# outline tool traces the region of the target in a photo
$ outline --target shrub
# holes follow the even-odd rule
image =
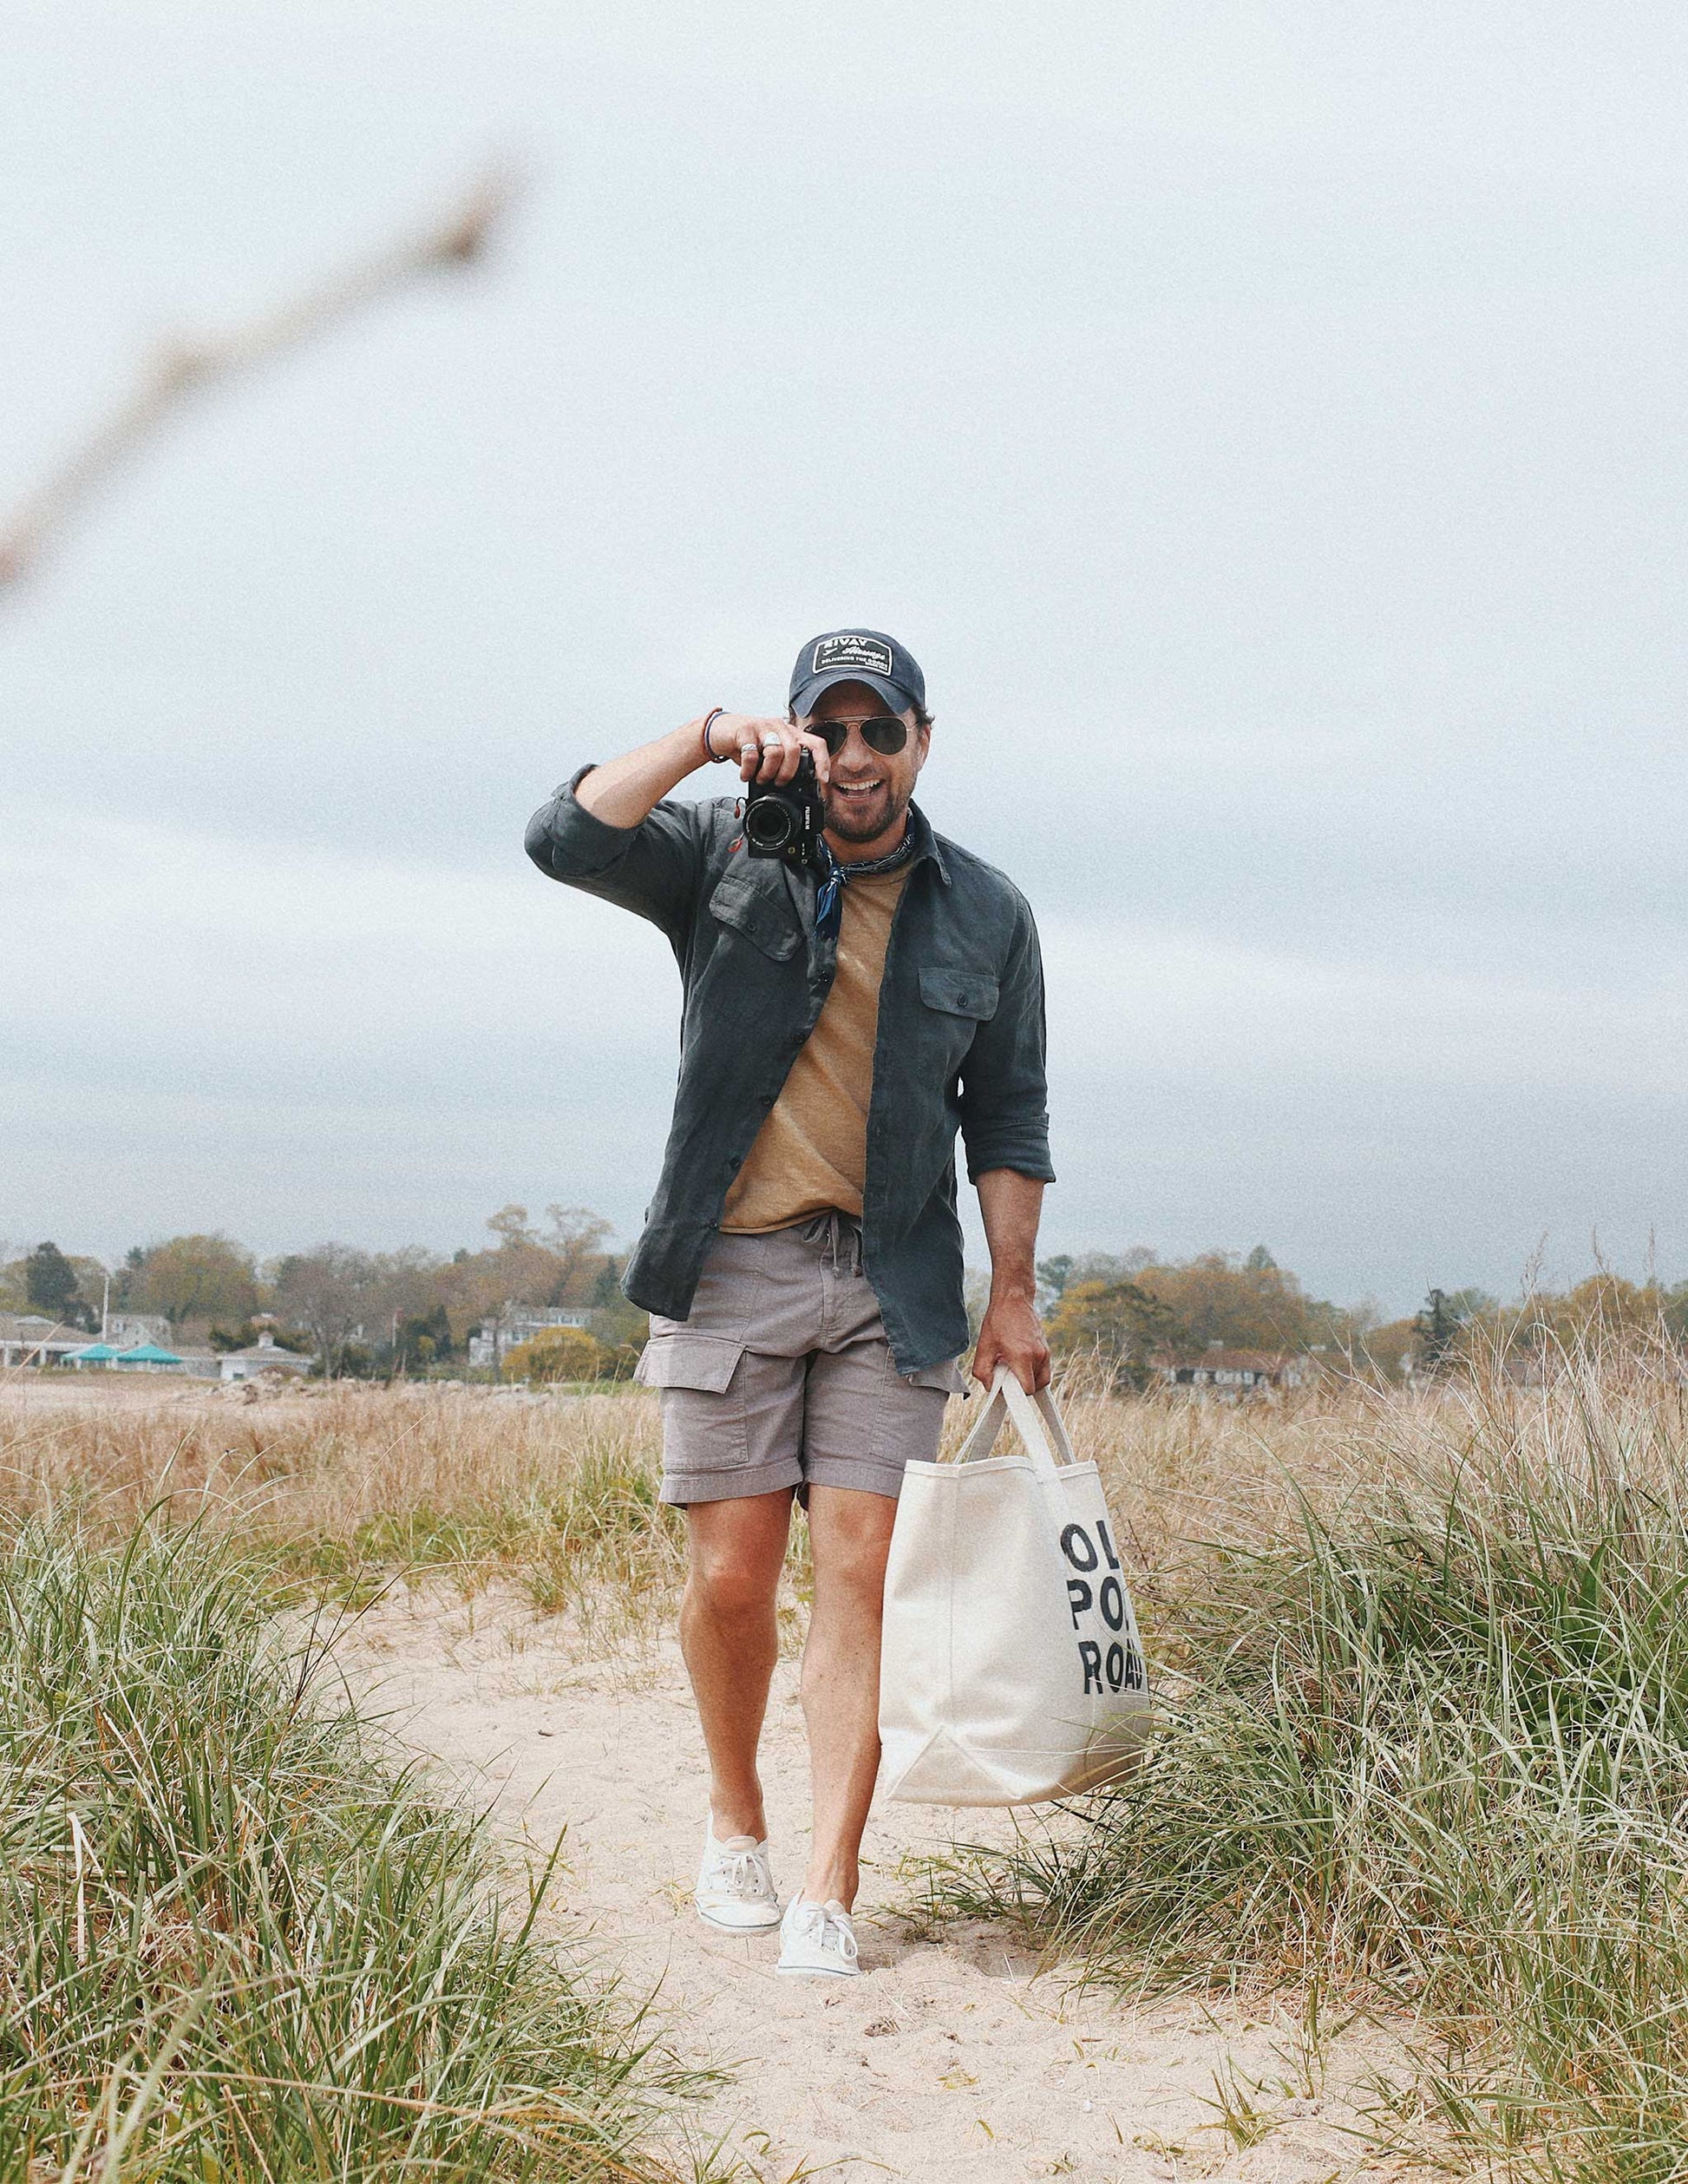
[[[605,1351],[593,1336],[583,1329],[558,1326],[512,1348],[504,1359],[504,1369],[510,1376],[526,1379],[531,1385],[565,1381],[591,1381],[599,1377]]]

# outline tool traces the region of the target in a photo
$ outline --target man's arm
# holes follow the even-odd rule
[[[575,795],[583,808],[612,827],[637,828],[679,781],[714,758],[737,755],[739,776],[747,781],[755,777],[782,784],[794,777],[802,748],[813,751],[821,785],[828,781],[828,753],[819,738],[801,735],[788,722],[719,712],[693,721],[618,758],[594,767],[578,785]],[[703,741],[705,719],[709,721],[708,749]]]
[[[976,1183],[991,1262],[991,1291],[972,1367],[974,1376],[988,1387],[999,1363],[1010,1367],[1029,1394],[1050,1384],[1051,1357],[1035,1306],[1035,1252],[1044,1183],[1011,1169],[994,1169],[977,1176]]]
[[[702,730],[710,717],[710,744],[716,753],[739,754],[741,777],[789,778],[802,742],[789,724],[717,712],[703,717],[607,762],[583,768],[529,822],[526,846],[530,858],[546,875],[652,920],[678,945],[694,912],[699,871],[700,831],[707,807],[666,799],[680,781],[708,762]]]
[[[618,757],[596,765],[578,782],[574,794],[580,807],[609,826],[629,830],[641,825],[658,802],[681,781],[708,762],[701,736],[702,716]],[[722,723],[719,717],[711,725],[717,735]]]
[[[991,1296],[975,1354],[973,1373],[988,1385],[998,1363],[1010,1366],[1029,1393],[1049,1384],[1050,1354],[1035,1308],[1037,1236],[1044,1185],[1053,1178],[1048,1145],[1044,1005],[1040,951],[1030,910],[1017,899],[1015,932],[1002,963],[998,1006],[992,1017],[980,1025],[961,1072],[960,1120],[969,1174],[978,1191],[991,1259]]]
[[[980,1023],[961,1067],[958,1100],[959,1122],[969,1179],[978,1185],[990,1170],[1008,1169],[1047,1182],[1055,1180],[1050,1160],[1045,1066],[1046,1030],[1041,957],[1035,926],[1026,906],[1017,903],[1012,936],[999,962],[998,1003],[991,1017]]]

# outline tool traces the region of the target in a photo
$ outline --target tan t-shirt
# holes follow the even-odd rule
[[[832,1208],[860,1219],[863,1206],[867,1135],[880,985],[892,920],[908,871],[906,867],[878,877],[852,880],[844,886],[834,981],[816,1023],[800,1051],[726,1198],[721,1227],[734,1233],[766,1233]]]

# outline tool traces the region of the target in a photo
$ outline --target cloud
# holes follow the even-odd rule
[[[12,803],[3,809],[9,838],[22,844],[0,900],[15,961],[41,970],[17,981],[0,1071],[7,1086],[14,1229],[59,1230],[110,1252],[163,1226],[226,1226],[270,1251],[332,1233],[377,1244],[460,1241],[507,1197],[592,1202],[631,1233],[658,1164],[676,1064],[678,978],[662,937],[634,919],[547,883],[523,860],[500,875],[195,834]],[[1045,916],[1055,1146],[1062,1181],[1050,1199],[1050,1245],[1145,1239],[1172,1251],[1267,1239],[1321,1285],[1350,1294],[1380,1285],[1404,1302],[1447,1267],[1503,1287],[1544,1226],[1578,1239],[1597,1220],[1634,1248],[1647,1227],[1630,1169],[1647,1146],[1650,1187],[1674,1191],[1675,1050],[1659,1027],[1684,1017],[1683,974],[1643,968],[1602,985],[1456,969],[1356,967],[1163,925],[1078,919]]]
[[[125,475],[9,610],[3,632],[8,1000],[0,1225],[116,1247],[159,1228],[227,1224],[258,1242],[459,1240],[506,1197],[590,1199],[631,1232],[656,1164],[674,1067],[675,971],[658,936],[546,886],[520,857],[526,814],[570,768],[721,703],[777,706],[797,643],[854,615],[904,635],[926,666],[939,727],[924,796],[938,824],[1012,872],[1043,919],[1050,969],[1057,1243],[1271,1244],[1323,1288],[1411,1299],[1428,1278],[1505,1288],[1544,1227],[1579,1253],[1592,1226],[1633,1259],[1681,1200],[1681,758],[1679,321],[1688,277],[1678,219],[1680,16],[1650,4],[1590,44],[1581,11],[1497,1],[1413,13],[878,4],[845,23],[748,0],[701,16],[662,0],[594,15],[422,0],[400,23],[370,0],[26,7],[0,97],[14,187],[0,268],[14,315],[0,410],[0,472],[19,483],[115,389],[160,323],[220,323],[281,294],[424,202],[493,139],[526,145],[540,183],[494,265],[410,297],[194,412]]]

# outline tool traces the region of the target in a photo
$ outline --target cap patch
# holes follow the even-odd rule
[[[811,677],[845,669],[864,670],[889,677],[893,671],[893,657],[890,646],[882,641],[854,634],[838,634],[821,639],[815,646],[810,671]]]

